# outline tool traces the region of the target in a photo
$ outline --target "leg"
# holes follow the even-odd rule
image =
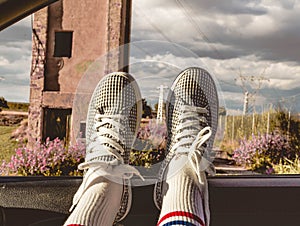
[[[205,171],[210,172],[214,172],[214,168],[210,160],[211,151],[217,127],[218,109],[218,99],[215,85],[212,78],[205,70],[198,68],[189,68],[181,73],[176,79],[172,86],[168,99],[167,113],[168,131],[168,142],[167,149],[168,153],[159,173],[159,179],[156,185],[154,195],[156,204],[161,210],[160,218],[158,222],[159,226],[176,225],[209,225],[210,215],[208,201],[208,191]]]
[[[172,225],[199,225],[204,226],[205,224],[204,208],[203,206],[201,190],[197,182],[197,177],[196,179],[192,168],[187,164],[187,156],[182,155],[180,157],[172,159],[168,167],[168,171],[176,170],[177,172],[175,175],[166,175],[166,180],[164,186],[163,196],[163,200],[161,212],[157,225],[161,226]],[[183,164],[185,165],[178,171],[178,165],[182,165]]]
[[[136,170],[128,165],[130,150],[137,132],[141,115],[141,101],[140,92],[136,83],[133,78],[128,74],[120,72],[107,75],[100,81],[96,88],[90,101],[87,119],[86,141],[87,145],[85,162],[79,165],[79,169],[87,170],[83,178],[83,181],[73,199],[72,211],[64,226],[80,226],[113,225],[113,223],[119,221],[125,217],[129,210],[131,202],[131,192],[128,177],[133,174],[137,174]]]
[[[121,184],[115,183],[108,180],[104,178],[98,178],[84,193],[78,203],[76,207],[69,217],[65,223],[65,225],[81,225],[85,226],[94,225],[112,225],[119,210],[121,201],[123,188]]]

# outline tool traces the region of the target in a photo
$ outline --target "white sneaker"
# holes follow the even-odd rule
[[[214,168],[211,159],[211,152],[217,128],[218,120],[218,99],[216,86],[212,78],[208,72],[203,69],[193,67],[185,70],[179,74],[172,86],[168,97],[166,109],[167,109],[167,125],[168,129],[167,154],[165,159],[162,163],[159,173],[157,182],[154,191],[154,200],[157,208],[161,209],[163,196],[162,198],[164,182],[166,175],[166,171],[171,160],[178,155],[187,155],[189,163],[194,170],[198,180],[197,183],[201,184],[200,188],[207,187],[204,171],[214,173]],[[184,164],[176,169],[172,168],[172,173],[168,168],[168,177],[176,174],[176,172],[182,168]],[[202,194],[207,193],[207,191],[201,191]],[[204,201],[208,203],[208,196]],[[203,182],[203,173],[205,180]]]
[[[106,75],[98,84],[92,96],[90,103],[87,117],[86,140],[87,145],[85,162],[79,165],[79,169],[85,170],[88,169],[87,173],[83,176],[83,181],[73,200],[73,207],[77,204],[82,195],[97,177],[105,177],[115,182],[123,184],[123,193],[120,208],[115,220],[117,222],[125,218],[130,209],[131,203],[131,189],[129,179],[133,174],[139,174],[137,170],[129,165],[129,159],[130,151],[135,140],[142,113],[142,104],[140,91],[136,82],[132,76],[123,72],[117,72]]]

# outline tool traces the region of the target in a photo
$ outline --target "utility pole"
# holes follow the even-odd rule
[[[240,76],[234,80],[238,81],[239,79],[240,83],[240,87],[242,88],[244,95],[244,102],[243,115],[245,115],[249,113],[249,102],[254,109],[255,109],[255,97],[258,93],[261,88],[263,82],[266,81],[271,81],[263,76],[265,73],[266,67],[261,74],[262,75],[256,76],[252,75],[252,76],[243,76],[240,69],[239,75]]]
[[[243,115],[246,115],[248,112],[248,107],[249,99],[248,101],[249,96],[249,92],[247,90],[244,94],[244,104],[243,111]]]
[[[164,118],[163,111],[164,89],[167,89],[168,87],[163,85],[159,85],[161,86],[157,87],[159,90],[159,100],[158,104],[157,117],[157,124],[162,123]]]

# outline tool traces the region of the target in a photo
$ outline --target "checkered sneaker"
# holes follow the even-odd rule
[[[85,190],[93,180],[93,178],[103,176],[117,183],[123,183],[123,191],[122,200],[119,212],[116,217],[115,221],[120,221],[126,216],[130,208],[131,202],[131,190],[129,178],[134,174],[139,174],[135,168],[128,165],[130,152],[136,136],[142,112],[141,96],[140,91],[136,82],[132,76],[126,73],[120,72],[116,72],[107,75],[100,81],[95,90],[90,101],[87,119],[86,142],[87,145],[85,162],[79,165],[79,169],[90,169],[84,176],[81,188],[74,197],[73,206],[77,203]]]
[[[187,154],[190,163],[200,181],[200,172],[206,171],[214,174],[214,168],[212,164],[211,152],[217,128],[218,118],[218,99],[216,86],[212,78],[208,72],[200,68],[193,67],[187,69],[180,73],[174,82],[169,93],[167,103],[167,125],[168,129],[167,154],[165,160],[162,162],[158,176],[158,180],[155,186],[154,199],[156,205],[160,210],[162,203],[162,190],[165,173],[168,165],[175,155]],[[182,167],[183,166],[178,166],[178,170]]]

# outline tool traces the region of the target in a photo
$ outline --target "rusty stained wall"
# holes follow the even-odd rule
[[[72,131],[71,138],[78,136],[80,121],[85,120],[88,102],[94,88],[97,83],[106,72],[119,70],[119,62],[123,60],[123,54],[120,58],[120,52],[114,51],[114,55],[107,59],[107,53],[121,45],[128,40],[125,36],[129,21],[126,17],[130,15],[128,0],[64,0],[55,3],[50,6],[35,13],[33,27],[36,29],[37,37],[33,37],[33,53],[31,80],[30,97],[29,123],[30,131],[29,146],[41,138],[43,129],[43,109],[46,108],[72,109]],[[59,57],[53,57],[54,51],[54,43],[55,31],[61,31],[63,30],[73,31],[73,45],[71,58]],[[36,46],[37,40],[35,39],[39,39],[40,44]]]
[[[90,64],[96,59],[105,54],[107,47],[106,48],[107,38],[107,28],[108,6],[106,0],[66,0],[63,5],[64,11],[62,26],[64,30],[69,30],[73,31],[73,43],[72,58],[64,58],[64,65],[59,73],[59,81],[61,89],[61,92],[74,93],[80,79],[87,69]]]
[[[44,87],[44,74],[46,55],[46,48],[47,26],[48,18],[47,7],[37,12],[34,17],[33,29],[32,50],[32,62],[30,78],[30,102],[28,120],[28,128],[29,132],[28,141],[28,145],[31,146],[40,138],[42,126],[42,98]]]

